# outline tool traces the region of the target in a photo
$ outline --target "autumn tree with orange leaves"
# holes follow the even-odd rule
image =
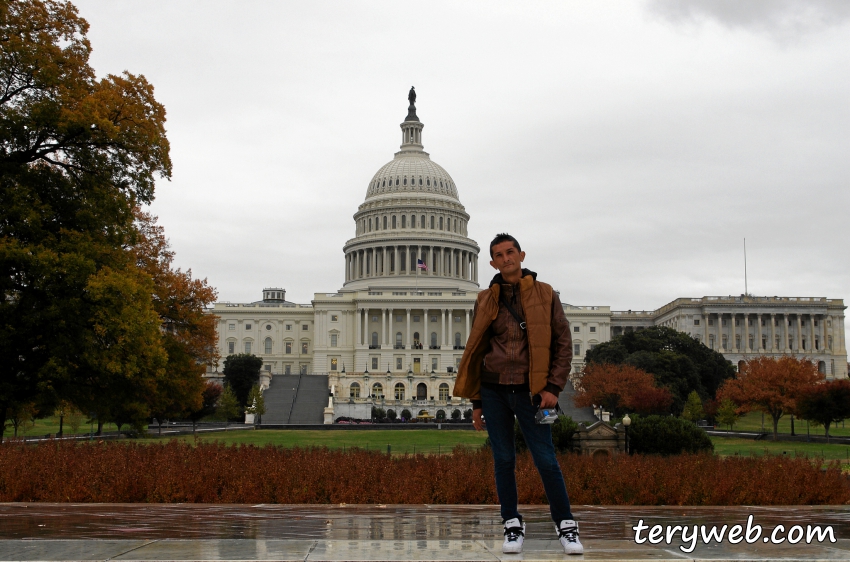
[[[663,413],[669,410],[673,397],[667,389],[656,387],[654,375],[630,365],[622,364],[594,363],[585,367],[578,381],[574,401],[577,407],[601,406],[618,417],[628,412],[636,412],[644,414]]]
[[[778,420],[784,415],[795,411],[797,399],[823,379],[823,375],[818,372],[817,365],[808,359],[791,356],[778,357],[756,357],[745,362],[736,378],[725,381],[718,391],[717,396],[718,402],[728,398],[738,406],[738,412],[760,411],[770,416],[773,422],[773,439],[777,439]]]

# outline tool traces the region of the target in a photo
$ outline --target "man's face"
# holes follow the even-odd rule
[[[492,259],[489,264],[494,268],[499,270],[503,277],[511,277],[521,271],[521,265],[525,257],[525,252],[519,252],[512,241],[504,241],[492,247]]]

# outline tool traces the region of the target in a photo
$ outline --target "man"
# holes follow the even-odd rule
[[[473,406],[473,425],[477,431],[487,428],[494,460],[495,478],[504,526],[503,553],[521,553],[526,527],[518,511],[515,469],[514,422],[516,418],[542,480],[558,536],[567,554],[582,554],[583,550],[552,440],[551,425],[535,423],[536,406],[532,402],[536,396],[542,408],[554,408],[571,369],[572,343],[569,325],[558,296],[550,285],[536,281],[536,273],[522,268],[525,255],[516,239],[508,234],[498,234],[490,244],[490,265],[499,271],[488,288],[480,292],[475,303],[472,327],[460,365],[453,395],[471,399]]]

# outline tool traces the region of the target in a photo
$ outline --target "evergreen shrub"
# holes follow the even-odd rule
[[[629,430],[630,450],[635,453],[669,455],[675,455],[686,453],[713,452],[713,444],[704,430],[685,420],[669,416],[651,415],[653,416],[635,416]]]

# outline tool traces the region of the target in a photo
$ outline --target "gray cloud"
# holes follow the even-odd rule
[[[706,0],[699,1],[685,0],[648,0],[647,5],[649,12],[676,24],[700,24],[708,20],[714,21],[729,29],[751,31],[766,34],[782,42],[793,41],[806,35],[843,25],[850,19],[850,2],[843,0]]]

